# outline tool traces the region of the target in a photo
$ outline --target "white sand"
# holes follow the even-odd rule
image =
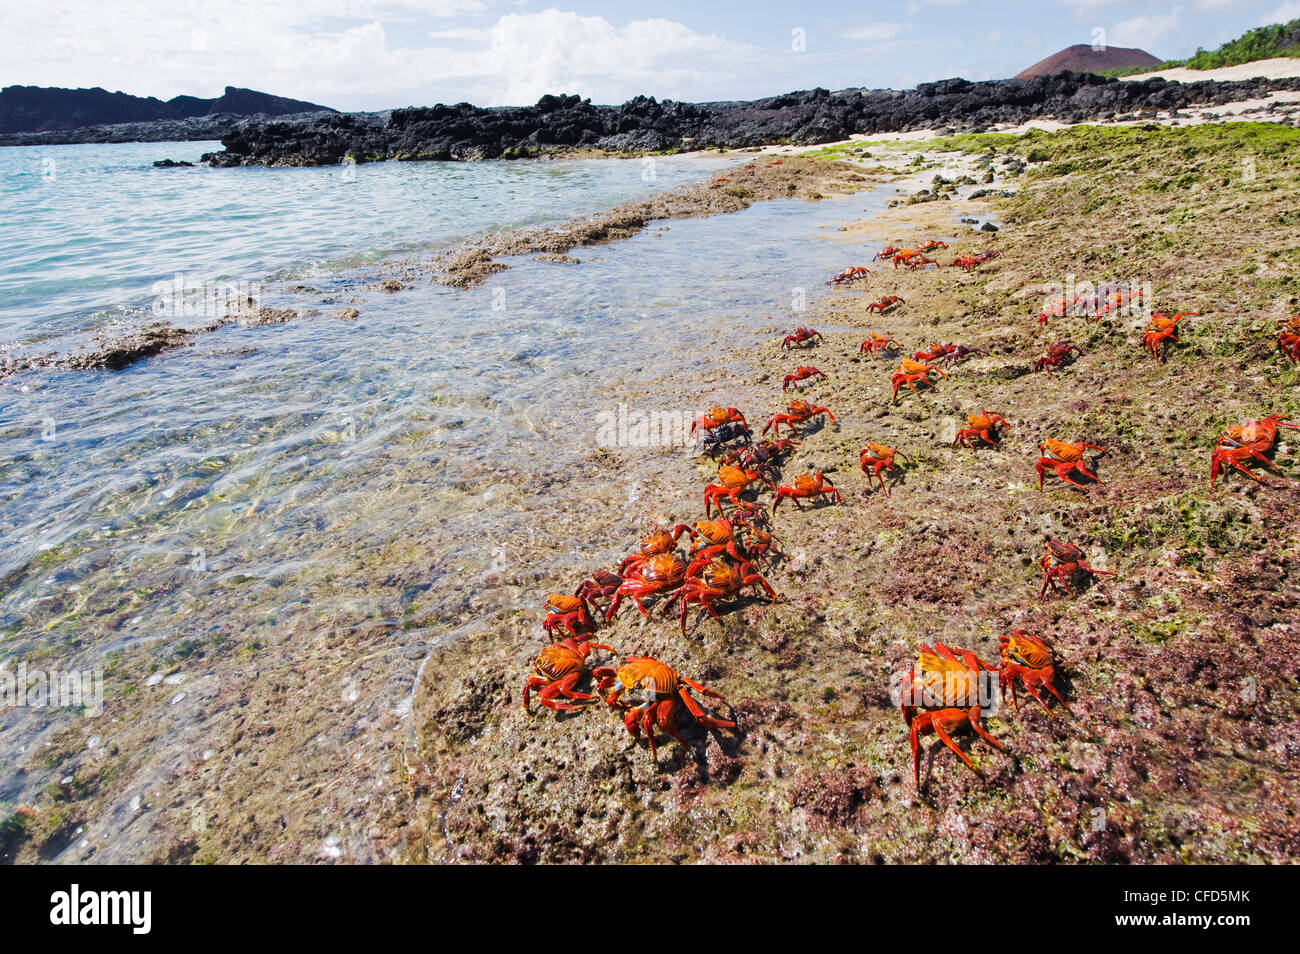
[[[1208,70],[1193,70],[1182,68],[1176,68],[1129,76],[1120,78],[1125,81],[1142,80],[1157,77],[1180,82],[1194,82],[1202,80],[1214,80],[1223,81],[1242,80],[1262,77],[1272,79],[1300,76],[1300,58],[1282,57],[1256,61],[1241,65]]]

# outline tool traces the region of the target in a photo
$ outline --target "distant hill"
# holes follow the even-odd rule
[[[260,114],[275,116],[311,112],[337,112],[331,108],[251,90],[227,86],[222,96],[209,99],[187,96],[178,96],[165,102],[153,97],[140,97],[118,91],[111,93],[101,88],[83,89],[50,88],[31,86],[9,86],[0,91],[0,134],[57,131],[110,124],[183,119],[221,114],[248,116]]]
[[[1156,68],[1164,62],[1143,50],[1131,48],[1107,47],[1097,51],[1089,44],[1077,44],[1066,48],[1038,62],[1019,73],[1013,78],[1022,79],[1052,75],[1067,70],[1077,72],[1102,74],[1108,71],[1147,67]]]

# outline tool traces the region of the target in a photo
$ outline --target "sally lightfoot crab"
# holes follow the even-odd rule
[[[874,313],[878,314],[882,314],[896,304],[905,304],[905,300],[896,295],[886,295],[880,299],[867,305],[866,310],[868,314]]]
[[[1049,537],[1047,541],[1047,549],[1040,561],[1040,565],[1044,572],[1043,584],[1040,590],[1040,599],[1045,599],[1049,587],[1062,588],[1069,597],[1076,594],[1070,583],[1077,577],[1084,577],[1087,581],[1092,577],[1102,575],[1114,575],[1113,571],[1101,571],[1090,566],[1086,561],[1084,551],[1072,544],[1060,541]]]
[[[795,425],[807,423],[819,415],[825,414],[832,423],[836,423],[835,417],[827,408],[813,405],[801,399],[796,399],[787,404],[787,413],[774,415],[764,427],[761,433],[766,434],[769,429],[773,430],[774,436],[779,437],[780,428],[784,423],[792,432],[799,433]]]
[[[874,333],[870,333],[868,338],[863,341],[860,347],[860,353],[870,354],[890,352],[899,350],[902,346],[893,338]]]
[[[937,390],[936,385],[927,377],[931,372],[936,373],[943,377],[948,377],[944,371],[930,364],[909,359],[903,358],[898,369],[891,378],[891,383],[893,394],[893,403],[897,405],[899,388],[904,384],[915,393],[919,394],[917,387],[918,383]]]
[[[802,346],[808,342],[821,343],[823,340],[821,333],[812,328],[800,326],[791,334],[786,336],[783,340],[781,348],[786,349],[795,346]]]
[[[1200,312],[1189,312],[1179,313],[1171,317],[1157,311],[1151,315],[1149,323],[1143,337],[1143,346],[1149,350],[1154,358],[1158,361],[1162,360],[1162,354],[1167,342],[1177,342],[1181,340],[1174,333],[1178,323],[1183,317],[1198,316]]]
[[[967,427],[957,431],[953,444],[954,447],[963,444],[972,449],[976,448],[972,439],[978,439],[982,442],[994,447],[1000,447],[1000,443],[995,438],[999,429],[1007,426],[1006,420],[997,414],[984,411],[967,415]]]
[[[1015,686],[1018,679],[1026,691],[1050,713],[1050,708],[1036,689],[1042,688],[1053,694],[1064,708],[1065,700],[1054,685],[1055,669],[1051,653],[1041,639],[1024,631],[1012,629],[1008,634],[999,636],[1000,652],[1002,665],[999,674],[999,682],[1004,691],[1010,689],[1013,705],[1018,708]]]
[[[787,391],[790,385],[811,378],[819,378],[823,380],[827,379],[827,375],[815,367],[811,366],[799,366],[790,374],[783,377],[782,390]]]
[[[617,671],[600,679],[597,685],[598,691],[606,692],[605,701],[610,706],[624,711],[624,725],[635,741],[640,739],[641,731],[645,733],[653,760],[657,763],[657,750],[654,735],[655,724],[684,747],[689,747],[675,726],[679,702],[683,704],[694,721],[708,729],[739,731],[735,720],[723,720],[707,714],[691,694],[691,689],[727,705],[726,699],[718,692],[680,674],[667,665],[651,657],[630,657]]]
[[[1284,415],[1272,415],[1262,419],[1247,421],[1227,428],[1220,437],[1211,458],[1210,484],[1212,488],[1225,466],[1231,466],[1259,483],[1268,484],[1247,465],[1253,461],[1278,475],[1282,473],[1269,458],[1277,439],[1278,427],[1300,430],[1300,425],[1288,423]]]
[[[864,473],[877,479],[886,497],[891,494],[883,476],[883,472],[889,470],[895,473],[901,473],[900,469],[895,462],[895,456],[908,456],[894,448],[874,442],[869,442],[860,450],[860,467]]]
[[[1085,485],[1073,480],[1069,475],[1076,472],[1099,483],[1106,483],[1087,469],[1083,462],[1083,456],[1086,449],[1093,449],[1105,455],[1106,449],[1086,442],[1069,443],[1053,439],[1047,437],[1040,446],[1042,454],[1036,464],[1039,488],[1043,490],[1043,477],[1046,470],[1054,470],[1059,477],[1074,486],[1086,489]]]
[[[704,492],[706,517],[711,516],[711,508],[715,505],[722,514],[721,500],[726,497],[736,508],[753,513],[759,505],[742,501],[740,495],[755,481],[761,480],[772,485],[759,469],[748,469],[724,464],[719,469],[717,482],[706,485]]]
[[[765,578],[759,574],[749,561],[740,561],[733,565],[721,560],[695,560],[691,566],[681,588],[676,591],[665,604],[664,613],[669,612],[673,603],[680,600],[680,625],[683,635],[686,630],[686,619],[690,603],[699,603],[715,620],[720,619],[714,603],[736,598],[745,587],[760,587],[774,603],[781,599]]]
[[[643,616],[650,616],[642,601],[649,596],[662,595],[680,586],[685,576],[687,565],[676,553],[664,553],[652,557],[631,570],[615,592],[606,613],[606,623],[613,621],[624,598],[630,596]]]
[[[582,596],[571,596],[563,594],[548,594],[547,599],[547,613],[543,626],[548,636],[553,640],[557,628],[563,627],[574,637],[581,636],[580,630],[593,631],[594,627],[587,602]]]
[[[799,509],[804,509],[799,500],[820,497],[824,495],[833,497],[835,504],[843,504],[842,498],[830,479],[823,473],[801,474],[795,478],[793,485],[778,485],[775,490],[775,498],[772,509],[774,515],[782,499],[791,499]]]
[[[574,638],[567,638],[559,642],[544,646],[534,662],[534,674],[524,684],[522,698],[524,711],[531,715],[530,694],[538,689],[538,704],[555,711],[575,711],[598,700],[598,696],[578,691],[576,687],[586,673],[586,659],[592,649],[613,652],[612,647]],[[614,675],[614,670],[599,668],[590,673],[596,680]]]
[[[932,648],[922,643],[915,668],[904,676],[900,709],[908,729],[913,761],[915,787],[920,790],[919,769],[920,737],[933,733],[972,770],[979,774],[979,770],[952,738],[957,731],[968,728],[993,746],[1004,751],[1003,746],[984,729],[980,721],[982,673],[995,671],[971,652],[936,643]]]

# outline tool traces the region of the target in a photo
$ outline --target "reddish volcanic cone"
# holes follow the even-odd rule
[[[1051,75],[1066,70],[1081,72],[1099,73],[1106,70],[1138,66],[1158,67],[1163,61],[1143,50],[1130,48],[1108,47],[1098,51],[1088,44],[1078,44],[1066,48],[1038,62],[1013,77],[1019,79]]]

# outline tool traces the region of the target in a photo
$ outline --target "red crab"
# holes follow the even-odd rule
[[[628,555],[621,561],[618,571],[620,576],[626,577],[629,572],[641,566],[646,561],[656,556],[671,552],[682,535],[687,529],[679,524],[674,530],[665,526],[657,528],[644,535],[639,544],[638,552]]]
[[[774,415],[764,427],[761,433],[766,434],[769,429],[773,429],[774,435],[779,437],[780,426],[784,424],[789,427],[792,432],[799,433],[795,425],[808,422],[818,415],[825,414],[833,424],[837,422],[834,416],[826,407],[815,406],[801,399],[796,399],[787,404],[787,413]]]
[[[941,361],[949,364],[956,363],[974,355],[985,354],[982,350],[962,345],[933,343],[925,350],[913,354],[913,360],[927,362]]]
[[[904,249],[890,245],[887,245],[873,257],[873,262],[883,259],[890,259]]]
[[[898,404],[898,390],[904,383],[914,392],[920,394],[916,387],[917,383],[923,384],[933,389],[937,389],[935,384],[926,377],[930,372],[934,372],[946,378],[946,373],[937,367],[928,363],[902,358],[899,368],[891,378],[891,383],[893,391],[893,403]]]
[[[1045,701],[1037,692],[1037,688],[1045,688],[1067,709],[1064,699],[1053,683],[1055,675],[1054,664],[1050,651],[1041,639],[1024,631],[1012,629],[1008,634],[999,636],[1001,662],[1002,666],[999,672],[999,681],[1003,691],[1010,690],[1013,705],[1018,707],[1014,683],[1019,680],[1024,689],[1050,713],[1050,709]]]
[[[1294,362],[1300,363],[1300,312],[1286,321],[1279,330],[1277,348],[1280,353]]]
[[[1276,442],[1278,427],[1284,427],[1300,430],[1300,425],[1286,423],[1287,417],[1280,415],[1272,415],[1263,419],[1248,421],[1227,428],[1221,436],[1212,455],[1210,480],[1212,488],[1225,465],[1231,466],[1257,481],[1267,485],[1263,479],[1246,466],[1249,461],[1256,461],[1280,476],[1281,472],[1267,456]]]
[[[664,613],[668,612],[673,602],[680,600],[680,625],[683,635],[686,630],[686,619],[690,603],[698,603],[715,619],[721,619],[713,603],[736,598],[744,587],[761,587],[774,603],[781,599],[771,586],[754,568],[750,562],[742,561],[733,566],[719,560],[706,560],[702,563],[696,561],[693,565],[694,573],[689,572],[682,585],[665,604]]]
[[[1074,359],[1074,353],[1083,354],[1082,350],[1070,340],[1063,340],[1049,346],[1045,355],[1035,363],[1035,371],[1048,371],[1072,363]]]
[[[689,432],[693,434],[699,429],[710,432],[729,423],[739,423],[747,429],[747,422],[743,414],[736,408],[724,408],[720,406],[714,406],[707,412],[693,421]]]
[[[866,277],[871,274],[867,268],[860,266],[856,267],[848,267],[834,276],[825,283],[828,285],[836,284],[835,285],[851,283]]]
[[[775,479],[775,471],[786,455],[798,446],[798,442],[787,438],[773,439],[764,439],[754,444],[733,448],[721,458],[721,463],[735,465],[745,469],[757,469],[762,477],[770,482]]]
[[[1070,478],[1069,474],[1075,472],[1092,479],[1099,483],[1105,483],[1095,474],[1087,470],[1083,463],[1083,456],[1085,449],[1094,449],[1105,455],[1105,448],[1085,442],[1070,443],[1048,438],[1040,446],[1041,456],[1036,464],[1040,490],[1043,490],[1043,474],[1048,469],[1054,470],[1060,478],[1077,487],[1086,487]]]
[[[1080,299],[1077,297],[1073,299],[1068,299],[1063,296],[1045,304],[1038,317],[1039,324],[1047,325],[1049,317],[1061,317],[1070,312]]]
[[[576,591],[575,596],[586,600],[600,612],[605,612],[600,601],[610,599],[614,594],[623,581],[623,576],[603,569],[596,569],[590,578],[583,580]]]
[[[879,482],[881,488],[888,498],[890,492],[881,474],[886,470],[891,470],[897,473],[902,472],[895,462],[895,457],[899,455],[907,458],[907,455],[889,446],[873,442],[867,442],[866,446],[860,450],[860,466],[864,473],[875,477]]]
[[[643,616],[650,616],[642,601],[646,597],[663,594],[678,587],[684,578],[687,567],[686,563],[674,553],[661,553],[646,560],[630,572],[616,591],[606,613],[606,623],[611,622],[615,617],[624,597],[631,597]]]
[[[947,246],[944,241],[931,239],[926,241],[925,243],[918,247],[918,251],[923,253],[941,249],[946,250]]]
[[[791,499],[799,509],[804,509],[799,500],[828,495],[833,496],[835,503],[843,504],[841,496],[829,478],[820,472],[815,475],[803,474],[796,477],[793,485],[777,485],[775,492],[775,500],[773,504],[773,515],[783,499]]]
[[[746,532],[754,532],[752,527],[738,514],[729,519],[707,520],[696,521],[693,527],[688,530],[692,543],[689,555],[691,559],[687,572],[688,577],[692,576],[699,566],[725,554],[740,563],[748,562],[751,558],[744,548],[742,538]]]
[[[562,626],[574,637],[579,637],[581,628],[592,632],[595,628],[591,618],[589,606],[582,597],[562,594],[548,594],[547,599],[547,613],[543,626],[549,638],[554,640],[556,629]]]
[[[823,339],[822,335],[814,329],[800,326],[792,334],[788,335],[783,339],[782,348],[789,348],[796,345],[801,346],[806,342],[811,341],[815,339],[817,343],[821,343]]]
[[[876,301],[868,304],[866,310],[868,314],[873,313],[882,314],[895,304],[905,304],[904,298],[894,295],[887,295]]]
[[[729,465],[722,465],[719,469],[717,483],[707,484],[704,493],[706,517],[710,516],[712,506],[716,504],[721,515],[721,499],[725,497],[737,508],[752,512],[756,509],[758,505],[745,502],[740,499],[740,494],[744,492],[750,483],[760,479],[772,485],[758,469],[744,469]]]
[[[782,386],[782,390],[786,391],[792,383],[796,383],[809,378],[815,378],[819,377],[824,380],[829,376],[815,367],[809,366],[800,366],[795,368],[794,372],[784,377]]]
[[[738,731],[737,722],[708,716],[691,694],[690,689],[727,704],[725,698],[718,692],[679,674],[664,663],[649,657],[630,657],[614,674],[603,676],[597,683],[597,691],[609,691],[604,700],[611,707],[625,710],[624,724],[635,740],[639,740],[641,731],[645,732],[653,760],[658,761],[653,729],[656,725],[683,746],[688,745],[675,728],[677,702],[682,702],[693,719],[707,728]]]
[[[524,711],[531,715],[530,693],[539,689],[538,704],[554,711],[575,711],[598,700],[598,696],[578,691],[576,687],[586,672],[586,659],[592,649],[613,652],[612,647],[574,638],[566,638],[560,642],[544,646],[534,662],[534,674],[525,683],[522,695]],[[599,668],[592,671],[593,678],[604,678],[614,674],[614,670]]]
[[[1150,317],[1150,322],[1143,336],[1143,345],[1150,350],[1152,354],[1158,361],[1162,360],[1162,352],[1166,341],[1177,342],[1181,340],[1174,334],[1177,324],[1182,318],[1190,316],[1198,316],[1200,312],[1191,312],[1179,313],[1171,317],[1155,311]]]
[[[1040,565],[1044,571],[1044,579],[1039,598],[1044,599],[1049,588],[1063,588],[1067,595],[1074,596],[1074,591],[1069,583],[1076,575],[1083,574],[1089,576],[1114,575],[1113,571],[1101,571],[1093,568],[1084,560],[1084,551],[1072,544],[1061,542],[1049,537],[1047,541],[1047,549],[1040,561]]]
[[[1008,426],[1004,418],[997,414],[991,414],[986,411],[967,415],[967,427],[957,431],[953,446],[964,444],[972,449],[976,448],[971,439],[977,438],[984,443],[996,447],[1000,447],[999,442],[993,438],[999,428]]]
[[[860,347],[860,353],[873,354],[877,352],[883,352],[900,349],[901,345],[893,338],[874,333],[870,333],[869,337],[863,341]]]
[[[913,270],[930,265],[939,266],[938,262],[916,250],[908,250],[904,249],[893,256],[892,263],[895,269],[901,264]]]
[[[909,728],[914,767],[914,783],[919,791],[919,737],[933,733],[973,771],[981,773],[950,736],[961,729],[969,728],[994,747],[1004,751],[1003,746],[982,727],[980,719],[979,681],[982,673],[996,671],[970,652],[937,643],[932,648],[922,643],[915,668],[905,675],[901,708],[905,723]]]

